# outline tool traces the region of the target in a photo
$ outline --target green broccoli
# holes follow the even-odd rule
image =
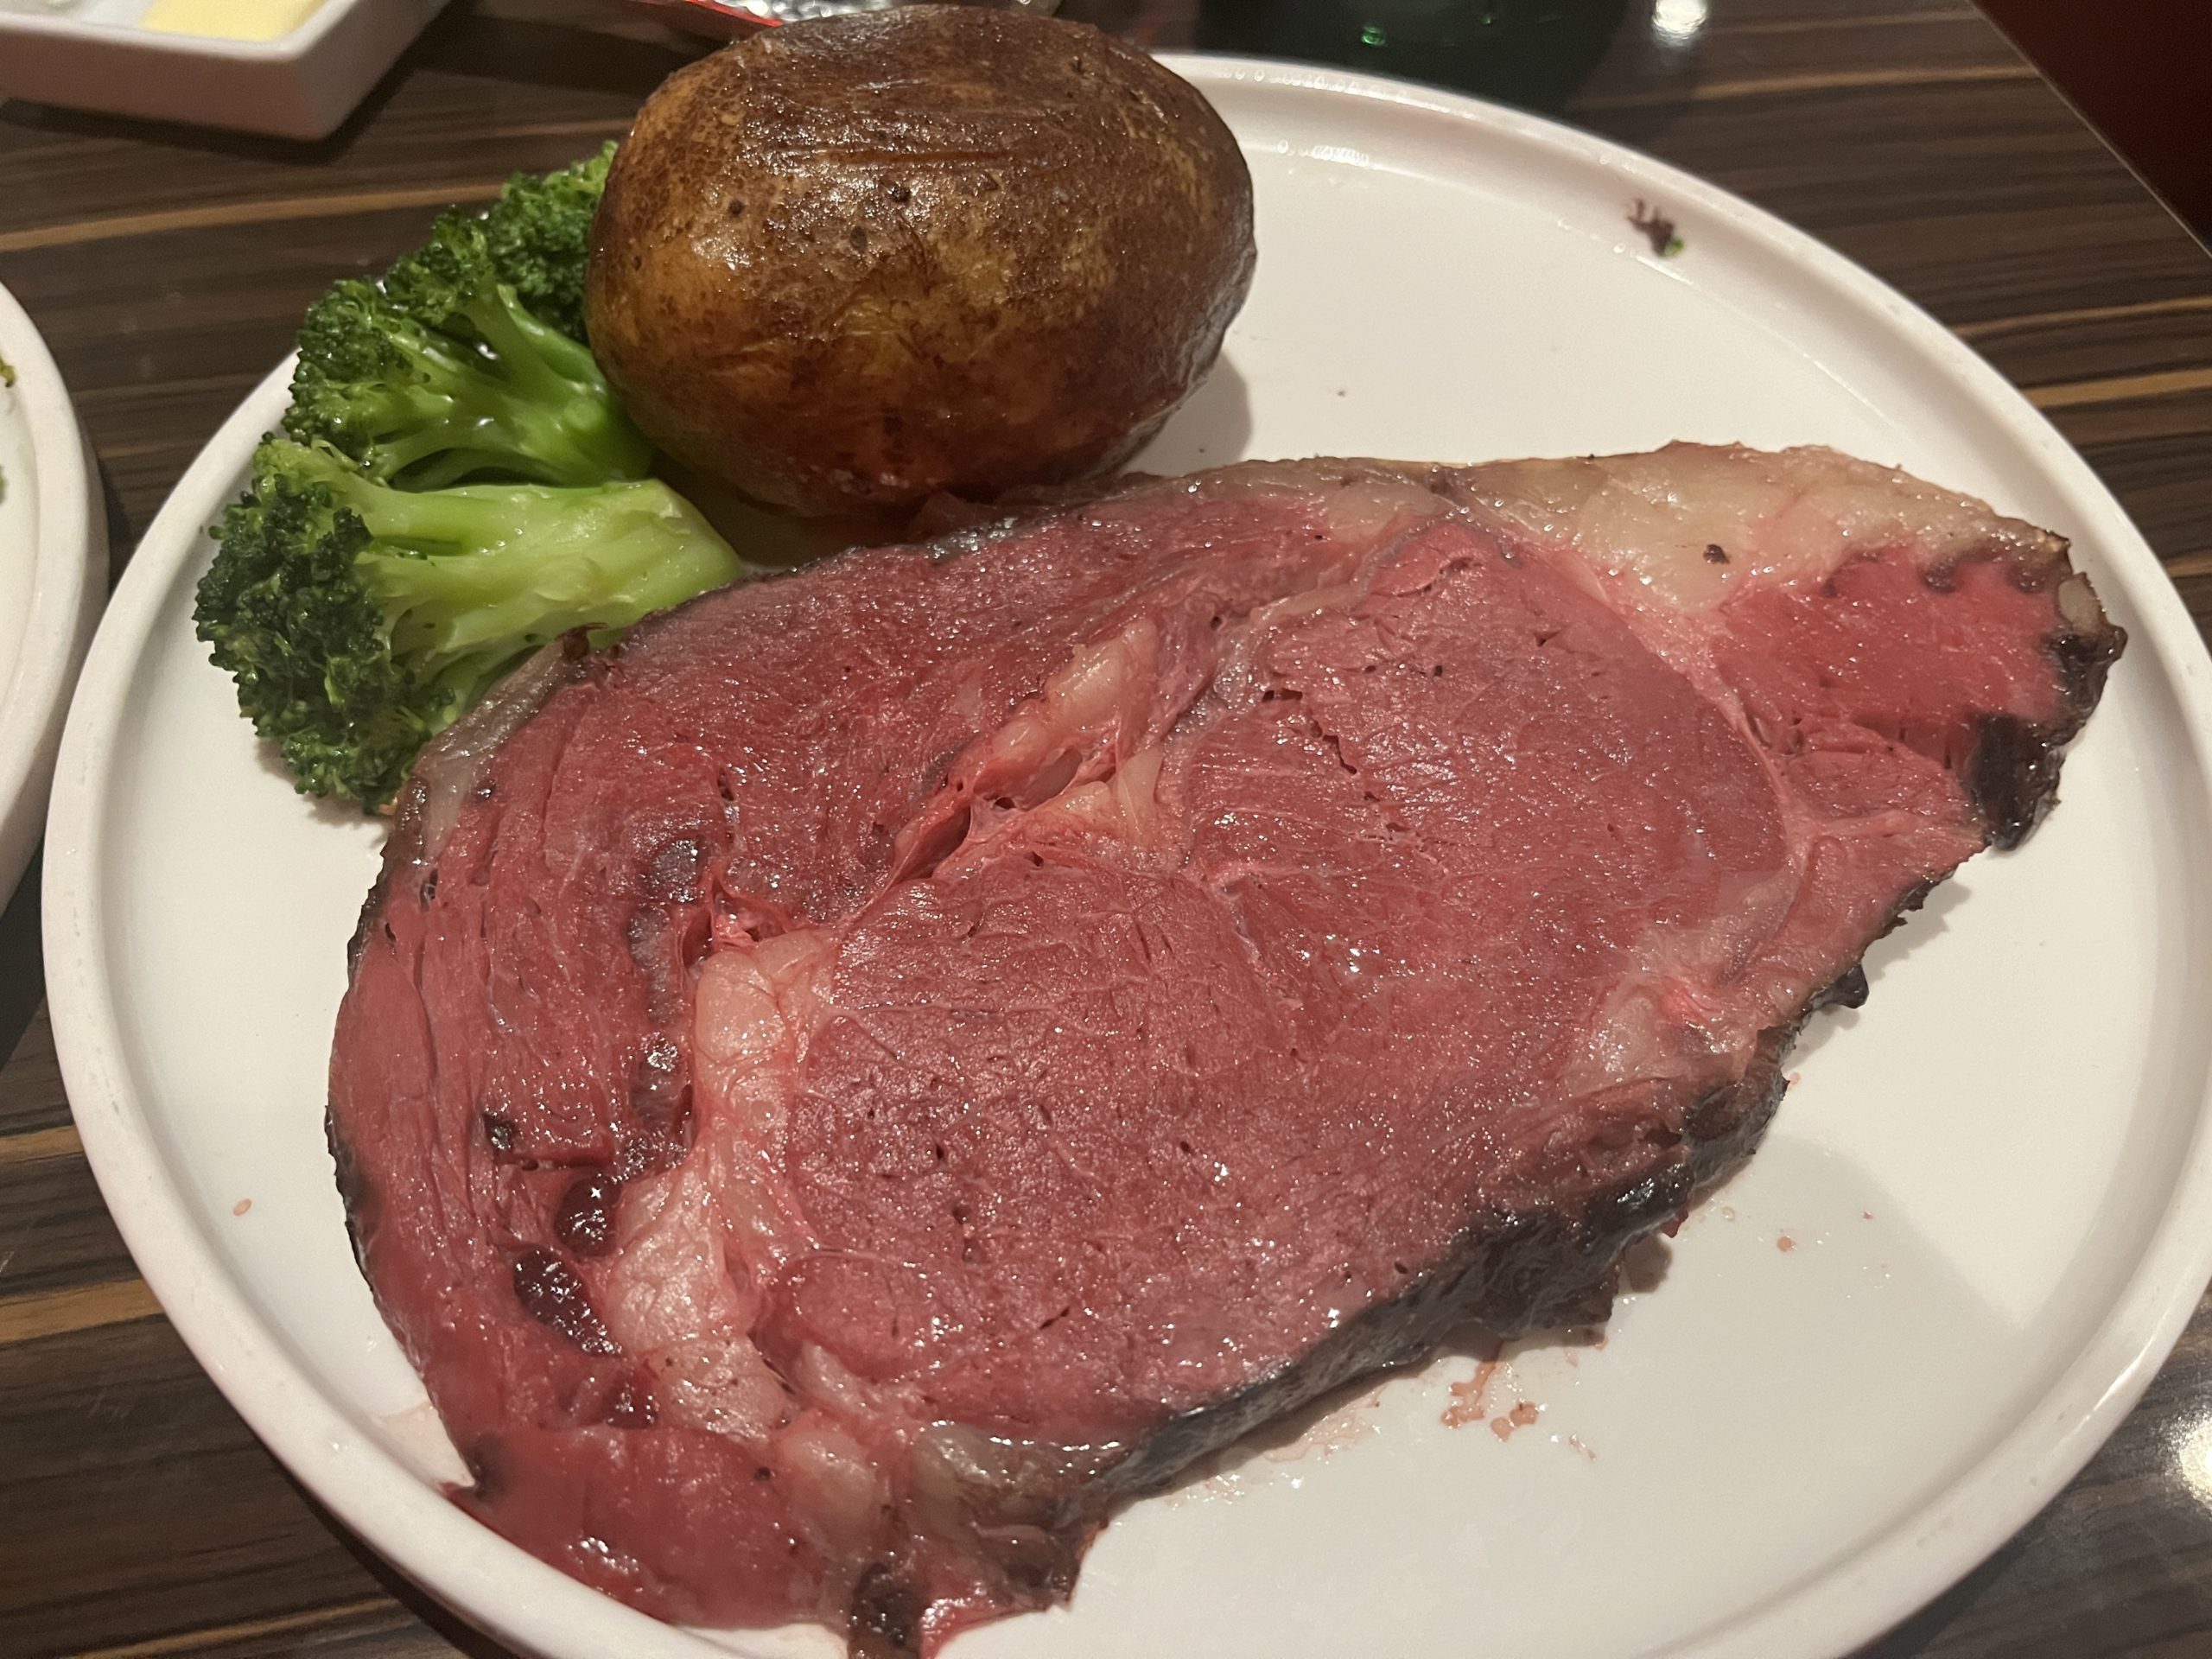
[[[463,713],[525,654],[571,628],[617,629],[740,576],[744,565],[690,504],[656,480],[623,480],[584,488],[499,483],[410,493],[364,478],[333,451],[270,437],[257,451],[253,485],[215,529],[220,550],[198,590],[194,620],[217,664],[236,677],[241,709],[282,751],[302,791],[379,805],[394,794],[421,744]]]
[[[493,261],[522,303],[537,315],[580,340],[584,340],[583,291],[590,228],[617,145],[610,139],[596,155],[541,177],[520,173],[511,178],[481,221]]]
[[[214,530],[219,551],[198,590],[195,622],[216,663],[236,677],[241,709],[281,749],[301,790],[380,805],[394,793],[423,742],[461,715],[528,652],[571,629],[611,632],[746,574],[736,555],[687,501],[645,474],[652,452],[614,401],[582,340],[582,286],[590,225],[614,146],[541,180],[518,175],[484,218],[444,214],[425,245],[375,282],[341,281],[307,315],[284,429],[256,452],[252,485]]]
[[[437,221],[428,245],[398,262],[379,284],[341,280],[309,309],[303,324],[285,430],[300,442],[327,442],[373,478],[413,488],[437,488],[480,474],[505,475],[546,484],[578,485],[643,475],[651,461],[652,448],[616,404],[588,348],[524,309],[495,264],[483,225],[450,212]]]

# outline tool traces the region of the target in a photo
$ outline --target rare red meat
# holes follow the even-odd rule
[[[872,1651],[928,1647],[963,1624],[1062,1596],[1112,1503],[1355,1374],[1413,1358],[1469,1316],[1507,1332],[1601,1310],[1618,1253],[1751,1149],[1779,1091],[1778,1057],[1809,1007],[1854,990],[1863,949],[1965,857],[2028,830],[2120,644],[2056,538],[1898,474],[1813,449],[1774,455],[1678,446],[1652,455],[1452,469],[1329,461],[1229,468],[934,546],[869,551],[704,600],[638,630],[619,654],[542,660],[420,766],[365,923],[332,1065],[332,1134],[366,1274],[477,1480],[461,1501],[515,1541],[607,1591],[668,1618],[747,1624],[817,1616]]]

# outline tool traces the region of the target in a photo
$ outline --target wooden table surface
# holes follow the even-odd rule
[[[1570,119],[1713,179],[1815,232],[1897,286],[1985,354],[2061,426],[2138,521],[2203,623],[2212,617],[2212,260],[1972,7],[1948,0],[1659,0],[1660,19],[1704,23],[1679,41],[1653,26],[1653,0],[1630,0],[1618,31],[1562,29],[1544,54],[1503,64],[1408,48],[1400,67],[1550,105]],[[186,465],[241,396],[284,351],[304,305],[336,275],[378,266],[416,241],[432,208],[486,198],[509,170],[556,166],[622,130],[639,99],[693,50],[647,20],[583,0],[463,0],[445,15],[335,138],[307,147],[0,105],[0,275],[43,330],[73,392],[105,475],[118,564]],[[0,921],[0,1655],[434,1655],[497,1652],[404,1586],[285,1477],[193,1362],[137,1277],[105,1213],[73,1131],[42,1004],[35,869]],[[1990,1563],[1861,1659],[2212,1655],[2212,1478],[2198,1427],[2212,1421],[2212,1305],[2205,1306],[2141,1406],[2081,1478]],[[1065,10],[1152,42],[1287,52],[1319,48],[1294,16],[1325,13],[1330,0],[1068,0]],[[1592,0],[1585,10],[1610,19],[1624,0]]]

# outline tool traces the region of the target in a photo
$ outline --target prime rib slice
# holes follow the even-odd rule
[[[616,654],[547,654],[420,765],[364,919],[331,1069],[331,1135],[365,1272],[475,1478],[459,1501],[514,1541],[608,1592],[671,1618],[746,1625],[821,1618],[867,1653],[928,1649],[963,1624],[1068,1594],[1082,1551],[1116,1503],[1355,1375],[1415,1359],[1463,1319],[1504,1332],[1602,1316],[1617,1256],[1751,1151],[1782,1090],[1778,1060],[1809,1008],[1863,992],[1859,954],[1964,858],[2030,830],[2122,643],[2057,538],[1960,497],[1838,454],[1675,447],[1651,454],[1452,468],[1328,461],[1230,467],[924,546],[870,550],[706,599],[639,629]]]

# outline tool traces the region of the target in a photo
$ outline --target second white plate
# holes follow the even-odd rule
[[[2141,1392],[2212,1268],[2212,1163],[2206,1153],[2212,913],[2197,855],[2212,830],[2212,667],[2155,559],[2084,465],[1996,375],[1905,302],[1818,245],[1720,192],[1597,140],[1469,101],[1331,72],[1231,60],[1181,60],[1243,141],[1258,186],[1261,275],[1219,372],[1142,461],[1157,471],[1313,452],[1445,459],[1643,448],[1675,438],[1832,444],[1972,492],[2066,534],[2133,643],[2066,774],[2063,805],[2020,855],[1982,859],[1870,959],[1871,1005],[1817,1022],[1766,1148],[1681,1235],[1662,1285],[1625,1300],[1604,1347],[1522,1351],[1476,1396],[1471,1357],[1446,1357],[1306,1437],[1125,1514],[1093,1550],[1071,1611],[1010,1621],[957,1639],[954,1657],[1497,1652],[1528,1659],[1649,1654],[1766,1659],[1844,1652],[1962,1573],[2063,1485]],[[510,1643],[574,1659],[831,1651],[819,1631],[705,1636],[655,1624],[519,1554],[437,1495],[450,1454],[353,1266],[321,1135],[322,1081],[346,937],[376,862],[377,829],[305,805],[253,741],[189,624],[210,522],[283,402],[274,380],[252,397],[196,463],[138,551],[98,643],[71,721],[54,810],[46,898],[49,991],[71,1097],[105,1192],[143,1269],[188,1341],[248,1420],[317,1495],[410,1575]],[[1675,219],[1687,246],[1662,260],[1627,219],[1639,197]]]
[[[49,782],[74,681],[105,596],[108,551],[98,474],[63,381],[41,336],[10,293],[0,288],[0,905],[5,905],[36,845],[44,822]]]

